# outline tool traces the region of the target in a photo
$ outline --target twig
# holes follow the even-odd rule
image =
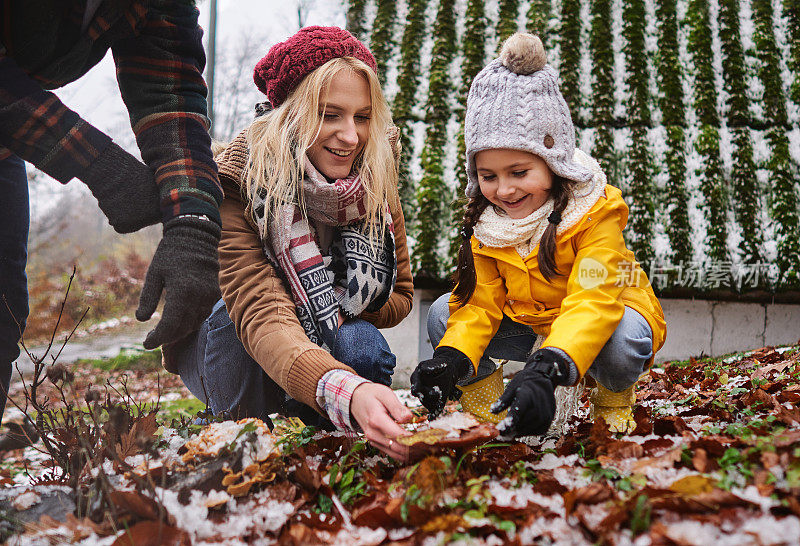
[[[334,492],[331,492],[331,498],[334,505],[342,516],[343,526],[349,531],[353,529],[354,527],[350,518],[349,514],[344,507],[338,497]]]
[[[59,358],[61,353],[74,334],[77,329],[84,319],[91,307],[87,307],[84,311],[79,319],[73,328],[70,332],[65,338],[63,342],[61,347],[56,355],[52,356],[53,364]]]
[[[63,300],[61,304],[57,320],[50,338],[48,345],[42,358],[43,361],[49,353],[57,334],[59,324],[62,318],[66,303],[72,283],[76,274],[77,268],[73,264],[73,270],[70,276]]]

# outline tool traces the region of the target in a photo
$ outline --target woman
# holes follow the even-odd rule
[[[412,415],[388,387],[396,360],[377,328],[397,325],[410,311],[413,292],[403,218],[397,191],[397,151],[390,141],[391,116],[377,79],[375,59],[365,46],[347,31],[333,27],[307,27],[271,49],[255,68],[254,80],[269,101],[254,122],[217,156],[225,197],[221,210],[223,229],[219,250],[222,298],[194,340],[168,350],[164,358],[197,397],[208,402],[215,413],[228,412],[234,417],[255,416],[267,420],[269,414],[300,415],[304,422],[346,430],[362,429],[370,442],[389,455],[403,459],[408,451],[393,440],[404,431],[397,423],[409,420]]]

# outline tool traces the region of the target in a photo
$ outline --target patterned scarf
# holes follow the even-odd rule
[[[285,205],[271,218],[267,219],[265,197],[263,188],[252,196],[252,211],[260,233],[267,234],[262,242],[265,256],[282,274],[290,287],[297,315],[309,339],[328,351],[332,351],[338,329],[338,310],[347,318],[353,318],[365,311],[376,311],[384,305],[393,291],[397,272],[393,224],[387,204],[386,209],[386,222],[380,246],[374,253],[370,249],[365,205],[366,189],[357,175],[330,183],[306,160],[303,188],[306,211],[316,222],[335,227],[336,234],[329,250],[330,258],[322,256],[315,228],[296,204]],[[265,222],[269,222],[268,229],[264,230]]]

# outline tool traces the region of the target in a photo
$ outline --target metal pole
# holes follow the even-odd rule
[[[216,30],[217,8],[217,0],[210,0],[210,15],[209,30],[208,53],[207,75],[208,95],[208,116],[211,122],[211,132],[212,138],[214,133],[214,112],[213,108],[215,64],[216,56]]]

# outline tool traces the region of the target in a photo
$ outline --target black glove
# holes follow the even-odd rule
[[[441,413],[448,399],[452,398],[456,393],[456,383],[472,375],[473,371],[473,365],[467,356],[460,351],[450,347],[445,346],[437,348],[434,352],[433,358],[420,362],[411,376],[411,393],[418,398],[429,411],[432,419]]]
[[[82,179],[98,201],[99,206],[114,229],[120,233],[128,233],[136,231],[144,227],[158,223],[161,219],[158,188],[150,168],[117,145],[113,143],[90,165]]]
[[[556,406],[554,393],[556,386],[569,384],[569,364],[564,357],[555,351],[545,348],[535,352],[528,360],[524,368],[513,377],[501,396],[491,409],[492,413],[499,413],[510,407],[507,417],[497,426],[504,438],[545,434],[555,417]]]
[[[162,291],[166,290],[163,314],[158,324],[147,336],[143,344],[146,349],[153,349],[163,344],[176,341],[198,328],[209,315],[214,304],[221,297],[218,278],[219,266],[217,247],[222,229],[214,222],[200,218],[178,217],[165,224],[163,235],[147,272],[136,317],[139,321],[147,321],[156,309],[161,297]]]

